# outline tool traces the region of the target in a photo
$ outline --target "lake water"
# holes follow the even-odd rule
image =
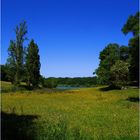
[[[76,89],[81,88],[83,87],[79,87],[69,86],[58,86],[55,88],[60,89],[67,90],[72,89]]]

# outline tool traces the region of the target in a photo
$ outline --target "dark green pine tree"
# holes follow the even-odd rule
[[[34,43],[34,39],[33,41],[32,39],[27,49],[26,62],[27,78],[27,84],[30,88],[30,86],[34,87],[38,87],[40,76],[40,65],[41,67],[40,61],[39,50],[38,45]]]

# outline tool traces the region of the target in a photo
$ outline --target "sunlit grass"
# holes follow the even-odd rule
[[[75,90],[71,90],[60,92],[56,92],[51,94],[46,91],[41,92],[41,90],[35,91],[26,91],[22,93],[18,92],[14,93],[2,93],[2,111],[8,113],[13,113],[20,115],[36,115],[40,117],[34,120],[36,124],[37,128],[36,127],[37,133],[37,139],[43,140],[47,139],[49,140],[58,138],[58,134],[61,137],[58,139],[80,139],[111,140],[115,139],[116,140],[120,139],[125,140],[137,140],[138,138],[139,109],[139,105],[137,100],[129,100],[132,98],[138,98],[138,89],[116,90],[104,91],[100,90],[100,87],[95,88],[83,88]]]

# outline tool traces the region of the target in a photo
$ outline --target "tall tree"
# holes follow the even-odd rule
[[[28,86],[32,86],[31,85],[34,87],[37,87],[39,83],[40,75],[40,61],[39,50],[38,45],[34,43],[34,39],[33,41],[32,39],[28,47],[27,52],[26,61],[27,77],[27,82]]]
[[[139,82],[139,17],[140,19],[139,14],[139,13],[138,11],[135,15],[131,15],[128,19],[125,25],[123,26],[122,31],[125,35],[129,33],[132,33],[133,35],[133,39],[132,37],[129,41],[129,48],[131,57],[130,61],[130,65],[129,69],[130,73],[130,77],[131,81],[136,82],[137,85]]]
[[[23,67],[24,59],[24,49],[23,44],[26,39],[27,29],[26,23],[25,21],[21,23],[17,26],[16,26],[15,30],[16,38],[15,40],[11,40],[10,43],[10,45],[8,49],[9,56],[7,60],[7,65],[9,68],[8,76],[12,83],[16,84],[17,85],[19,84],[21,79]]]
[[[120,52],[119,45],[117,44],[109,44],[104,50],[100,52],[100,62],[99,67],[96,71],[96,73],[98,77],[98,83],[101,84],[110,84],[110,80],[111,76],[110,75],[110,71],[111,67],[115,64],[116,61],[120,59]]]
[[[98,77],[98,83],[101,84],[112,84],[111,79],[112,79],[111,74],[111,68],[118,60],[127,61],[129,60],[129,48],[125,46],[120,46],[117,44],[110,44],[104,49],[102,49],[104,50],[100,52],[100,63],[98,69],[97,68],[96,73]]]

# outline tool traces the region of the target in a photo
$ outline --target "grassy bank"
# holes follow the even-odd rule
[[[103,87],[96,88],[84,88],[76,90],[70,90],[59,92],[51,93],[46,90],[27,91],[11,93],[4,93],[1,95],[2,101],[2,134],[3,139],[24,139],[29,140],[27,139],[48,140],[99,140],[138,140],[139,107],[138,93],[138,89],[116,90],[107,90]]]

